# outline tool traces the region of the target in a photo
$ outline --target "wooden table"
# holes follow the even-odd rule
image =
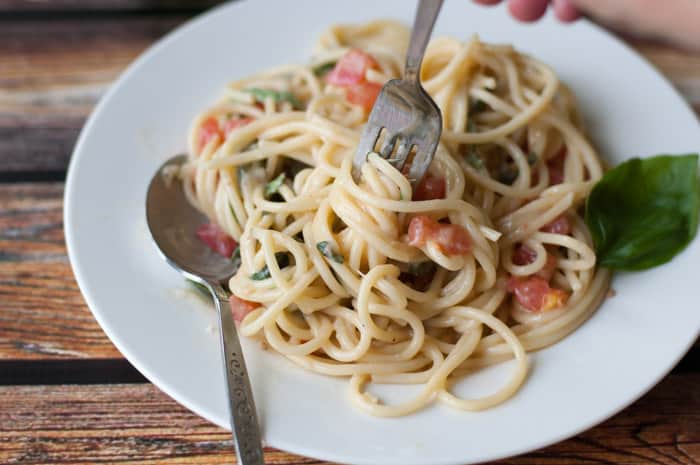
[[[167,464],[215,464],[235,462],[230,434],[184,409],[145,380],[109,342],[87,308],[74,279],[66,255],[62,219],[62,200],[66,168],[76,136],[95,103],[123,68],[156,39],[214,2],[209,1],[127,0],[0,0],[0,464],[80,463]],[[647,395],[612,419],[572,439],[533,453],[499,462],[505,464],[700,464],[700,346],[696,345],[672,373]],[[632,46],[658,66],[696,109],[700,111],[700,57],[658,45],[631,42]],[[267,464],[296,464],[320,462],[267,448]]]

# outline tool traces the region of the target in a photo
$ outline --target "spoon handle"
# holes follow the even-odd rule
[[[220,284],[216,283],[209,283],[210,291],[214,299],[220,322],[220,331],[222,355],[225,362],[225,376],[227,383],[229,403],[229,411],[233,436],[239,465],[264,465],[264,460],[259,426],[250,383],[238,335],[229,305],[228,296]]]

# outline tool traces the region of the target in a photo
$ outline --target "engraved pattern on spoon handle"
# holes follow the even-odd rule
[[[220,322],[221,347],[226,369],[225,375],[227,383],[232,431],[239,465],[264,465],[264,460],[260,433],[260,429],[254,404],[252,391],[237,331],[229,305],[228,296],[219,284],[210,284]]]

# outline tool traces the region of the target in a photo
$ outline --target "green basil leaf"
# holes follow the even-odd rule
[[[477,152],[473,145],[469,147],[468,152],[465,158],[468,164],[474,168],[480,170],[484,168],[484,163],[482,159]]]
[[[334,251],[332,245],[327,241],[322,241],[317,243],[317,248],[322,255],[330,259],[339,264],[344,263],[344,256]]]
[[[284,172],[280,174],[275,178],[271,181],[267,183],[264,189],[264,197],[268,198],[277,193],[286,178],[286,174]]]
[[[238,270],[240,268],[241,264],[240,246],[238,244],[234,250],[231,259],[233,263],[233,267],[234,269],[233,273],[235,274]]]
[[[290,92],[258,88],[248,88],[243,91],[252,94],[257,102],[264,103],[267,98],[272,98],[276,102],[288,101],[295,108],[301,108],[301,104],[297,97]]]
[[[470,101],[469,113],[470,115],[474,115],[483,111],[487,109],[488,105],[483,101],[479,99],[475,99]]]
[[[276,252],[275,257],[276,261],[280,269],[287,267],[290,263],[289,256],[286,252]],[[270,270],[266,264],[262,269],[254,273],[249,278],[257,281],[267,279],[271,276]]]
[[[630,270],[643,270],[665,263],[682,250],[696,236],[700,203],[700,189],[698,183],[698,154],[676,156],[662,155],[645,159],[632,159],[607,172],[592,190],[586,205],[585,220],[592,234],[599,265],[613,269]]]
[[[336,63],[337,62],[328,62],[315,66],[312,70],[315,75],[319,77],[323,76],[329,72],[335,67]]]
[[[233,207],[230,202],[228,203],[229,209],[229,210],[233,218],[237,223],[238,221],[238,220],[235,212]]]
[[[528,165],[533,166],[537,163],[538,159],[539,158],[537,154],[533,152],[529,152],[527,156]]]
[[[413,262],[409,264],[408,269],[408,273],[414,276],[431,275],[435,274],[436,267],[435,263],[431,261],[424,261],[422,262]]]
[[[499,169],[498,176],[498,181],[503,184],[512,185],[519,175],[519,171],[516,165],[504,165]]]

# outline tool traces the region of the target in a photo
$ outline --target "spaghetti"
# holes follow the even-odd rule
[[[433,39],[427,50],[421,70],[423,83],[442,111],[444,130],[430,172],[414,191],[402,173],[376,154],[369,154],[358,183],[351,177],[351,162],[368,112],[383,82],[400,74],[408,37],[407,28],[394,22],[378,21],[362,25],[333,27],[322,35],[310,65],[287,65],[229,84],[222,99],[195,119],[189,137],[190,160],[179,172],[191,201],[213,221],[201,238],[215,246],[217,233],[234,242],[240,267],[229,283],[233,310],[243,335],[259,337],[273,349],[309,371],[350,378],[351,401],[362,410],[377,416],[404,416],[438,400],[463,410],[482,410],[509,399],[522,384],[528,369],[526,352],[550,345],[572,332],[596,310],[608,288],[609,272],[596,268],[591,238],[579,211],[594,182],[603,175],[599,158],[584,136],[574,97],[549,67],[506,46],[484,44],[475,38],[465,43],[447,38]],[[450,382],[482,367],[515,358],[511,379],[489,396],[464,400],[449,392]],[[419,384],[420,392],[408,401],[387,405],[364,390],[369,382]]]

